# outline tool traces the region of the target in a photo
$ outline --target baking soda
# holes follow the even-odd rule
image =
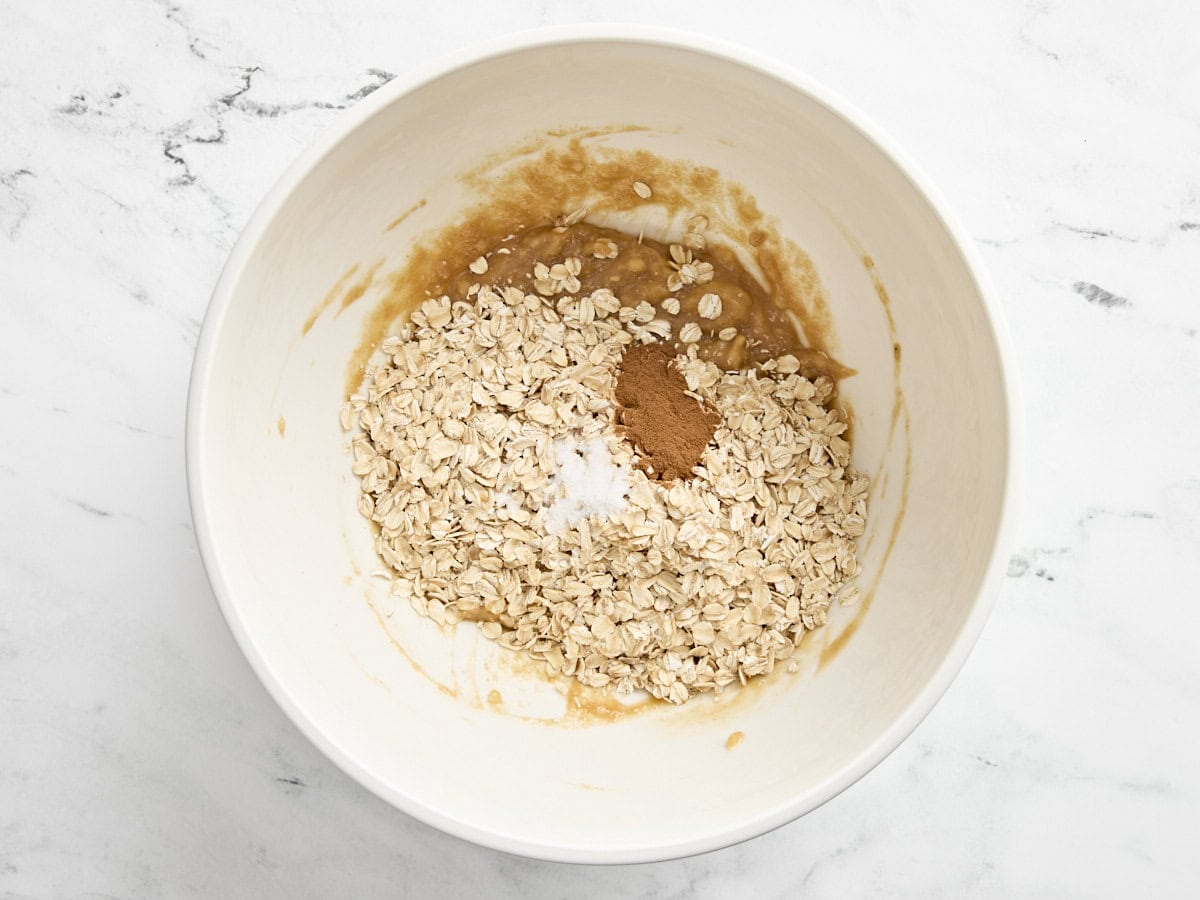
[[[567,439],[556,440],[553,445],[556,470],[546,496],[547,505],[544,509],[544,522],[548,532],[557,533],[589,516],[613,516],[625,509],[630,477],[629,467],[615,464],[604,439],[593,438],[584,442]]]

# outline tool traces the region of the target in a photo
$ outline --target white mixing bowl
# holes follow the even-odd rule
[[[188,406],[187,469],[197,538],[216,596],[242,650],[285,712],[339,767],[397,807],[453,834],[513,853],[565,861],[632,862],[688,855],[747,839],[808,812],[854,782],[899,744],[943,694],[984,624],[1004,561],[1012,514],[1017,421],[1000,316],[969,242],[925,181],[876,127],[828,90],[776,64],[706,40],[651,29],[569,28],[511,38],[397,79],[368,97],[299,159],[265,198],[234,250],[212,298],[197,350]],[[862,559],[870,608],[842,608],[800,653],[801,667],[715,705],[708,697],[611,721],[561,713],[563,698],[468,626],[449,636],[391,599],[378,570],[338,421],[348,366],[379,287],[343,311],[329,309],[303,334],[311,314],[349,266],[399,268],[414,237],[451,222],[471,200],[455,176],[539,131],[635,123],[651,130],[613,135],[612,143],[711,166],[749,189],[786,234],[810,252],[830,300],[841,359],[859,370],[842,388],[857,414],[855,465],[875,477]],[[890,295],[898,368],[886,308],[863,254]],[[426,204],[389,231],[386,226],[423,198]]]

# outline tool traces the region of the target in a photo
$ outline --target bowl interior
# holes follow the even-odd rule
[[[190,425],[190,470],[199,536],[217,593],[237,636],[265,682],[301,727],[344,768],[402,808],[455,833],[509,850],[562,859],[637,860],[694,852],[744,838],[808,810],[851,782],[897,743],[939,695],[974,637],[1004,505],[1010,441],[1003,370],[991,323],[970,266],[929,201],[886,153],[848,121],[799,88],[731,59],[656,41],[596,40],[534,46],[480,60],[405,92],[395,89],[295,182],[268,220],[252,225],[217,291],[197,367]],[[414,237],[451,222],[470,199],[455,177],[487,157],[546,129],[631,124],[650,127],[604,140],[706,165],[743,184],[813,258],[832,308],[840,358],[860,371],[842,387],[856,414],[855,462],[874,477],[868,534],[861,547],[869,608],[840,610],[801,654],[802,668],[716,704],[706,699],[618,719],[562,714],[563,697],[465,627],[447,635],[391,600],[370,545],[338,420],[348,365],[380,287],[363,276],[399,268]],[[310,317],[340,278],[342,292],[361,279],[366,295],[342,311],[336,301],[304,331]],[[863,253],[869,254],[891,301],[886,308]],[[425,204],[388,231],[388,225],[421,200]]]

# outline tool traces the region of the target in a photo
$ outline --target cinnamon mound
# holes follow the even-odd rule
[[[671,351],[662,343],[630,345],[626,350],[619,368],[615,391],[618,423],[639,454],[638,464],[652,479],[664,481],[688,478],[700,460],[721,420],[720,415],[686,393],[687,385],[683,375],[676,369]]]

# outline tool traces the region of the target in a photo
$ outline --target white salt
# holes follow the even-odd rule
[[[553,448],[557,468],[547,491],[544,518],[545,527],[552,533],[557,533],[589,516],[613,516],[625,508],[630,476],[629,467],[615,464],[603,439],[594,438],[584,442],[567,439],[556,440]]]

